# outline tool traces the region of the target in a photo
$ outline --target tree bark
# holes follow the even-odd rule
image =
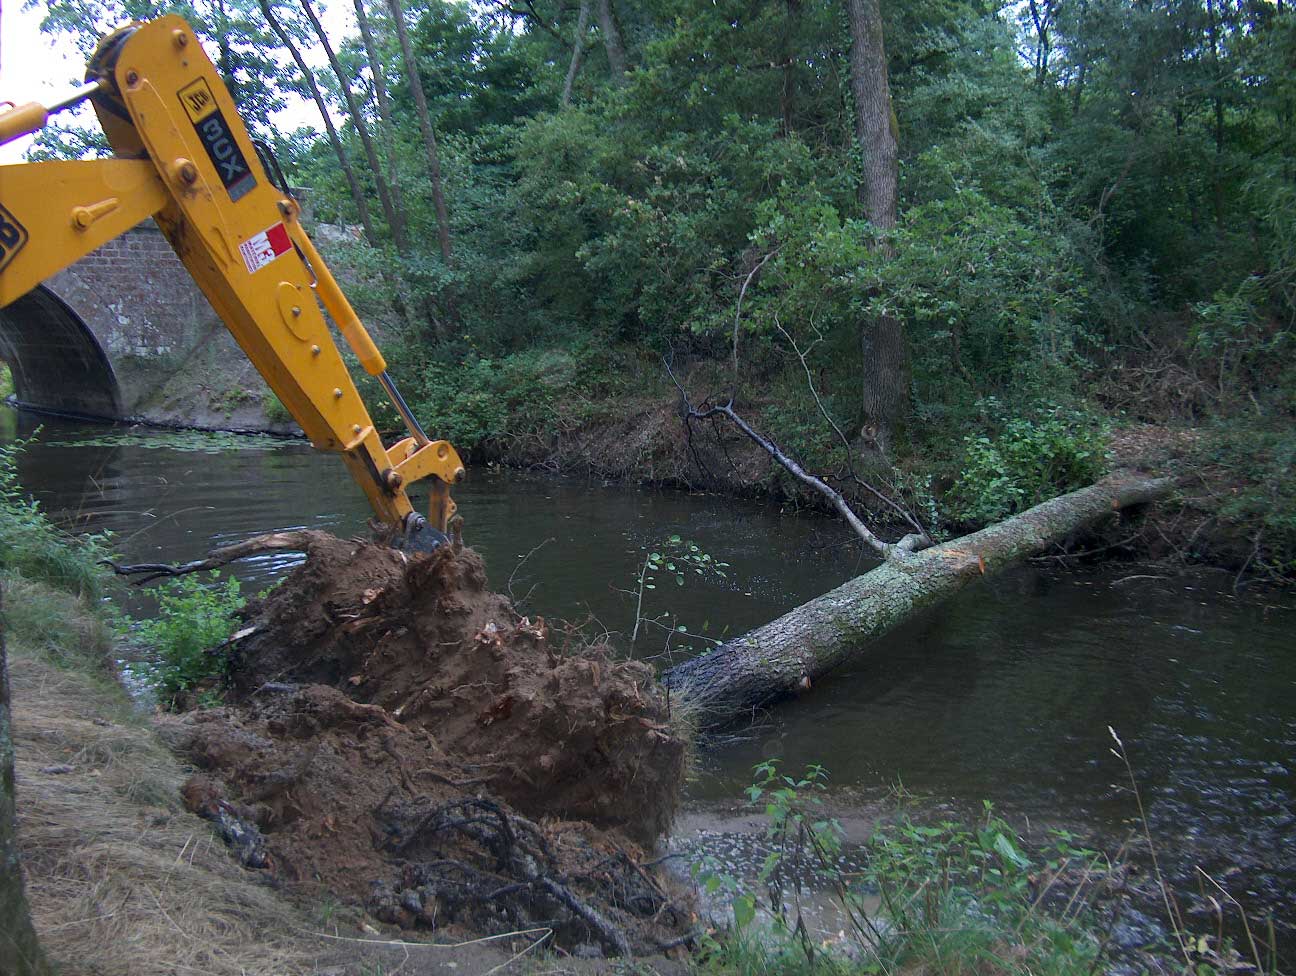
[[[796,74],[797,62],[795,48],[801,4],[801,0],[785,0],[784,19],[784,31],[781,54],[783,59],[780,100],[781,135],[790,136],[794,130],[794,119],[796,95]]]
[[[1165,496],[1174,482],[1117,473],[1089,487],[1045,502],[1019,515],[943,545],[891,560],[760,628],[668,670],[663,676],[677,708],[681,703],[703,728],[715,728],[752,716],[760,709],[810,688],[814,682],[847,662],[858,662],[870,643],[920,612],[943,601],[980,576],[994,573],[1109,514]]]
[[[628,63],[623,40],[611,4],[611,0],[597,0],[597,14],[610,68],[611,79],[614,85],[623,85],[628,67]]]
[[[16,811],[14,758],[7,663],[2,614],[0,614],[0,972],[17,976],[44,976],[53,972],[42,951],[31,921],[25,890],[16,835]],[[3,586],[0,584],[0,604],[3,599]]]
[[[565,80],[561,101],[562,106],[566,107],[570,102],[575,79],[579,71],[583,55],[590,12],[590,0],[581,0],[573,42],[572,52],[568,70]]]
[[[851,36],[849,63],[851,91],[854,103],[855,131],[862,157],[862,166],[859,198],[867,219],[878,229],[887,233],[896,227],[898,203],[898,142],[890,91],[879,0],[846,0]],[[861,325],[862,407],[871,438],[884,453],[907,419],[909,400],[909,359],[907,342],[901,321],[894,316],[884,314]]]
[[[303,76],[323,121],[328,138],[347,182],[366,237],[370,244],[376,243],[377,239],[365,196],[356,177],[347,154],[330,116],[314,75],[304,61],[299,51],[273,12],[268,0],[259,0],[259,4],[270,27],[288,51]]]
[[[375,185],[381,206],[397,250],[403,255],[409,252],[401,218],[394,209],[388,184],[363,116],[359,109],[352,91],[350,81],[338,60],[326,33],[314,10],[310,0],[299,0],[301,7],[311,24],[337,80],[353,126],[360,139]]]
[[[414,102],[427,157],[429,174],[433,198],[441,256],[444,263],[448,265],[451,261],[451,241],[449,231],[448,212],[442,188],[440,163],[436,140],[416,59],[408,34],[401,0],[387,0],[401,50],[406,75]]]
[[[387,165],[387,178],[391,194],[392,205],[400,223],[400,233],[404,237],[406,225],[395,142],[395,127],[382,64],[365,7],[365,0],[353,0],[359,29],[374,80],[376,109],[378,113]]]

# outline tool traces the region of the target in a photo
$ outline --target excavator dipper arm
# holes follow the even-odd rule
[[[462,479],[465,468],[451,444],[428,439],[386,373],[386,363],[301,225],[299,203],[269,180],[228,91],[186,21],[175,15],[117,30],[104,38],[90,63],[86,90],[117,158],[97,161],[30,163],[0,166],[0,308],[150,214],[245,353],[317,448],[340,453],[378,517],[422,549],[442,538],[455,508],[448,486]],[[409,436],[385,447],[325,323],[321,302],[364,368],[382,382],[409,429]],[[41,106],[22,106],[0,117],[0,141],[45,124]],[[431,486],[430,524],[413,510],[406,488],[426,478]]]

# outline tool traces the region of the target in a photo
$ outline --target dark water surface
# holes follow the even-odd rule
[[[738,798],[754,763],[776,755],[795,768],[816,761],[863,801],[882,797],[894,784],[968,814],[987,800],[1038,835],[1045,826],[1065,827],[1112,851],[1128,837],[1136,810],[1107,728],[1116,728],[1130,752],[1161,858],[1191,905],[1198,864],[1257,914],[1273,914],[1290,947],[1296,890],[1296,604],[1291,598],[1233,597],[1230,578],[1152,579],[1146,570],[1116,566],[1092,576],[1023,569],[969,588],[960,597],[874,646],[863,663],[818,685],[807,697],[776,710],[759,729],[710,751],[690,792],[694,802]],[[729,580],[665,581],[645,596],[644,614],[710,637],[743,632],[836,585],[867,565],[839,527],[823,519],[783,515],[775,508],[720,497],[615,487],[478,468],[457,493],[468,542],[484,554],[494,587],[525,597],[529,612],[589,621],[601,629],[626,633],[634,620],[632,589],[646,550],[676,534],[732,565]],[[369,510],[339,461],[293,442],[81,426],[43,419],[44,430],[19,464],[23,481],[53,516],[114,533],[116,549],[131,561],[173,561],[196,558],[209,548],[270,530],[302,526],[363,534]],[[245,562],[235,572],[255,588],[273,581],[299,557],[275,555]],[[649,626],[636,653],[662,653],[667,629]],[[7,440],[33,421],[0,410],[0,436]]]

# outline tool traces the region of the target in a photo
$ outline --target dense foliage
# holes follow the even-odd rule
[[[210,573],[210,580],[189,575],[169,580],[158,589],[158,615],[135,624],[135,637],[152,651],[152,659],[131,666],[132,673],[154,687],[161,704],[175,706],[178,696],[201,686],[214,691],[213,685],[224,677],[227,667],[226,642],[238,626],[235,614],[245,605],[238,580],[231,576],[222,579],[219,573]]]
[[[1296,14],[1284,0],[1036,0],[1026,3],[880,3],[898,160],[897,225],[869,221],[861,198],[875,148],[863,137],[850,80],[860,69],[850,27],[869,0],[747,0],[611,2],[611,23],[596,15],[599,3],[416,0],[403,11],[436,139],[448,244],[438,247],[437,187],[388,4],[367,4],[377,73],[358,37],[333,38],[362,116],[342,129],[342,147],[359,173],[358,197],[339,176],[338,151],[311,129],[274,137],[294,184],[304,186],[317,220],[356,226],[367,200],[369,240],[332,248],[352,268],[356,298],[404,337],[391,358],[420,403],[468,449],[534,424],[566,384],[541,379],[548,363],[579,365],[571,387],[670,396],[670,386],[618,390],[582,350],[620,348],[644,362],[670,351],[680,362],[725,361],[738,327],[746,387],[766,428],[824,468],[841,463],[805,386],[805,371],[851,443],[867,453],[873,428],[862,391],[871,382],[867,344],[878,322],[900,322],[906,363],[899,387],[911,420],[888,457],[965,486],[961,515],[986,517],[1018,506],[969,483],[992,460],[978,446],[1021,442],[1023,426],[1058,406],[1137,421],[1225,421],[1279,432],[1296,414]],[[290,69],[259,70],[257,58],[276,49],[252,0],[178,5],[196,18],[259,127],[277,98],[303,87]],[[309,36],[297,4],[276,0],[277,14],[304,47]],[[345,113],[338,78],[322,67],[318,78],[337,113]],[[50,29],[79,25],[71,2],[50,6]],[[357,120],[374,133],[376,165],[366,165]],[[1286,446],[1254,463],[1291,455]]]

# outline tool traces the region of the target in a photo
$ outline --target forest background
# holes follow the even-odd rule
[[[178,11],[194,23],[256,134],[271,145],[318,221],[345,228],[326,240],[361,311],[382,322],[391,367],[428,426],[472,456],[561,466],[580,433],[615,428],[623,441],[665,414],[678,437],[677,379],[697,402],[727,402],[810,469],[850,489],[859,473],[904,499],[938,533],[985,523],[1093,478],[1129,445],[1184,473],[1189,518],[1176,519],[1166,541],[1179,556],[1211,560],[1279,581],[1296,578],[1296,355],[1296,14],[1285,0],[910,0],[388,0],[354,0],[358,36],[327,38],[312,0],[196,0],[174,3],[51,0],[41,28],[90,49],[101,32],[125,19]],[[95,132],[64,124],[44,131],[32,158],[73,158],[106,151]],[[278,133],[265,122],[294,95],[316,101],[322,126]],[[749,489],[794,498],[797,488],[773,465],[744,477]],[[630,473],[697,487],[713,476],[702,466]],[[600,467],[586,437],[581,463]]]

